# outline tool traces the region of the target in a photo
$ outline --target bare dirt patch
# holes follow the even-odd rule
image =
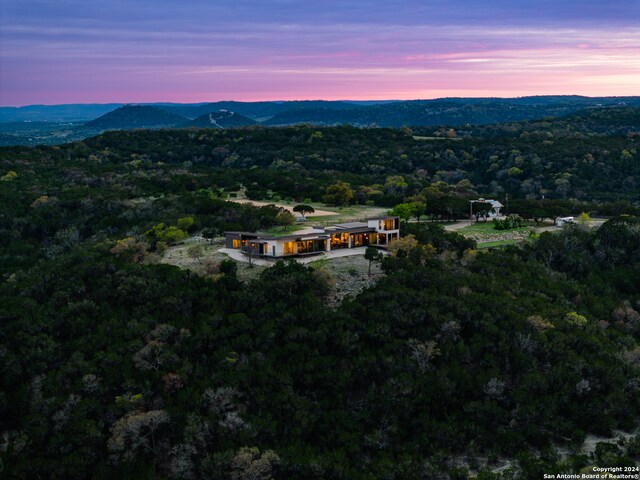
[[[270,205],[275,205],[279,207],[283,208],[295,215],[299,215],[293,211],[293,207],[285,204],[273,202],[258,201],[246,199],[229,198],[225,200],[237,203],[250,204],[258,207]],[[320,216],[327,216],[338,215],[338,212],[332,211],[315,209],[315,212],[309,216],[315,217]]]
[[[322,208],[318,208],[315,203],[311,205],[315,208],[315,212],[306,216],[307,220],[318,224],[327,225],[351,221],[357,221],[376,217],[385,216],[388,212],[388,208],[359,205],[354,205],[342,207],[338,207],[332,210],[326,210]],[[250,200],[240,194],[236,197],[227,198],[224,200],[239,203],[250,204],[258,207],[269,205],[275,205],[286,209],[297,216],[298,214],[293,212],[292,208],[296,205],[279,202]]]

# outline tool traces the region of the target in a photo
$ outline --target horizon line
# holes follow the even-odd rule
[[[244,103],[276,103],[299,102],[311,102],[315,101],[326,102],[399,102],[422,101],[432,101],[452,99],[467,99],[471,100],[486,99],[492,99],[509,100],[527,98],[550,97],[578,97],[592,99],[605,98],[609,99],[614,98],[631,98],[640,97],[640,95],[616,95],[594,96],[575,94],[537,94],[535,95],[501,96],[455,96],[424,98],[396,99],[366,99],[362,100],[346,99],[322,99],[318,98],[290,99],[286,100],[282,99],[268,100],[235,100],[231,99],[215,100],[209,100],[194,102],[159,101],[151,102],[137,102],[133,101],[125,102],[84,102],[54,103],[50,104],[40,103],[17,105],[0,105],[0,108],[52,107],[56,106],[75,105],[144,105],[148,106],[153,105],[169,104],[182,105],[193,105],[225,102]]]

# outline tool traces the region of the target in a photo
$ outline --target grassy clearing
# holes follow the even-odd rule
[[[480,249],[485,249],[495,247],[501,247],[511,245],[516,245],[522,242],[522,240],[514,239],[510,239],[506,240],[502,240],[494,241],[479,243],[477,245],[477,249],[482,250]]]
[[[492,234],[498,235],[511,232],[512,233],[516,232],[527,233],[532,229],[528,226],[507,230],[495,230],[493,224],[490,220],[486,222],[477,222],[470,225],[462,228],[458,230],[458,233],[465,235],[482,234]]]
[[[226,199],[230,201],[249,201],[257,206],[271,204],[291,209],[296,205],[303,203],[311,206],[322,215],[314,214],[306,215],[308,225],[311,221],[314,224],[327,225],[344,222],[379,216],[383,216],[388,213],[389,208],[361,205],[352,205],[341,207],[336,207],[316,202],[296,202],[290,199],[281,199],[278,197],[269,199],[257,200],[248,200],[246,197],[246,189],[242,189],[236,192],[229,192],[234,194],[234,196]],[[273,234],[277,234],[277,232],[267,232]],[[335,211],[335,215],[330,213]],[[301,228],[305,227],[302,224]]]
[[[457,232],[476,241],[479,249],[493,247],[497,247],[516,244],[527,239],[533,230],[533,226],[528,226],[507,230],[495,230],[492,221],[478,222],[464,227],[457,230]]]

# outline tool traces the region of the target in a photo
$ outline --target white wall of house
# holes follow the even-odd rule
[[[389,234],[395,233],[398,237],[399,235],[399,228],[395,229],[396,228],[387,230],[384,225],[384,220],[381,220],[376,219],[372,220],[368,220],[367,224],[369,228],[374,228],[378,233]]]
[[[276,249],[275,257],[285,256],[284,249],[285,243],[288,243],[284,240],[276,240],[274,241],[270,241],[269,244],[270,247],[269,254],[273,256],[273,245]],[[297,243],[292,241],[293,245],[293,254],[297,254]]]

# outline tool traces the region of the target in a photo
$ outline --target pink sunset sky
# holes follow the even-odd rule
[[[0,106],[38,104],[133,102],[200,102],[221,100],[362,99],[400,99],[571,94],[594,96],[640,95],[640,1],[510,1],[504,0],[447,2],[440,0],[399,2],[361,1],[319,1],[312,4],[287,1],[171,1],[161,0],[84,2],[76,1],[10,0],[4,3],[0,21]]]

